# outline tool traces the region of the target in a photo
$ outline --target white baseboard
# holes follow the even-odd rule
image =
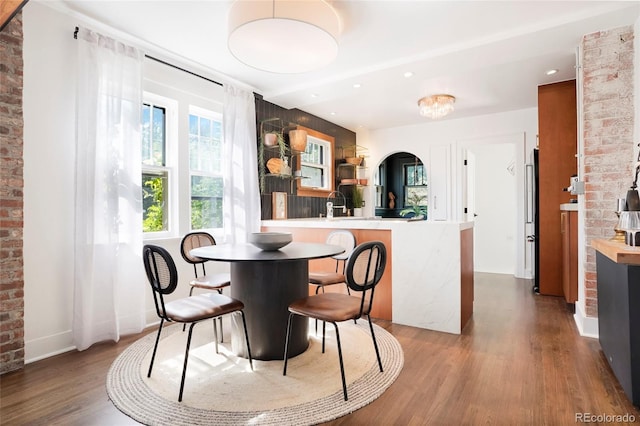
[[[34,362],[69,351],[75,350],[76,348],[72,340],[72,333],[70,330],[64,332],[32,340],[25,341],[25,365]]]
[[[575,309],[574,320],[581,336],[585,337],[596,338],[596,340],[599,336],[598,318],[591,317],[587,317],[583,312],[582,307],[580,303],[575,303]]]

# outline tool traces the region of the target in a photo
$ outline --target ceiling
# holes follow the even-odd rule
[[[79,13],[132,36],[153,52],[147,52],[179,60],[224,82],[243,82],[266,100],[286,108],[297,108],[354,131],[418,124],[431,121],[418,114],[417,99],[429,94],[446,93],[456,96],[456,110],[443,120],[535,107],[537,103],[537,86],[575,78],[576,49],[583,35],[633,24],[640,15],[640,1],[371,1],[359,0],[330,2],[339,14],[342,26],[337,60],[322,69],[302,74],[274,74],[253,69],[237,61],[227,50],[227,13],[232,1],[143,1],[57,0],[58,6],[73,13]],[[299,54],[282,46],[282,61]],[[548,76],[544,73],[550,69],[559,69],[555,75]],[[407,71],[413,72],[412,78],[403,77]]]

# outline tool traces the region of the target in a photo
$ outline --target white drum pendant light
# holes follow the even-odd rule
[[[243,63],[254,68],[275,73],[302,73],[320,68],[332,62],[337,55],[338,47],[337,39],[340,31],[340,23],[337,13],[327,2],[320,0],[236,0],[230,7],[228,22],[228,47],[233,56]]]

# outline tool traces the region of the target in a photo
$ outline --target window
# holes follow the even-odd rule
[[[330,184],[329,180],[331,175],[330,171],[331,165],[330,157],[331,147],[328,142],[309,136],[308,135],[306,150],[301,156],[301,175],[307,178],[302,180],[302,186],[307,187],[325,189],[330,189]]]
[[[404,167],[405,180],[405,185],[410,186],[422,185],[426,185],[427,181],[426,172],[423,164],[417,162],[413,164],[405,164]]]
[[[168,230],[169,172],[167,166],[167,115],[165,107],[146,102],[142,109],[142,187],[143,209],[143,232],[159,232]]]
[[[304,129],[308,132],[306,151],[301,154],[298,169],[303,178],[298,180],[297,186],[298,190],[297,195],[302,196],[313,196],[326,197],[328,193],[332,191],[334,187],[333,179],[334,175],[333,166],[334,138],[312,130],[298,126],[298,129]]]
[[[189,118],[189,142],[190,194],[191,229],[195,230],[211,228],[223,228],[223,182],[221,162],[222,156],[222,121],[220,115],[191,106]]]

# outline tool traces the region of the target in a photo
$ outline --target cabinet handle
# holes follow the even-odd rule
[[[434,210],[437,210],[437,196],[434,196]]]

